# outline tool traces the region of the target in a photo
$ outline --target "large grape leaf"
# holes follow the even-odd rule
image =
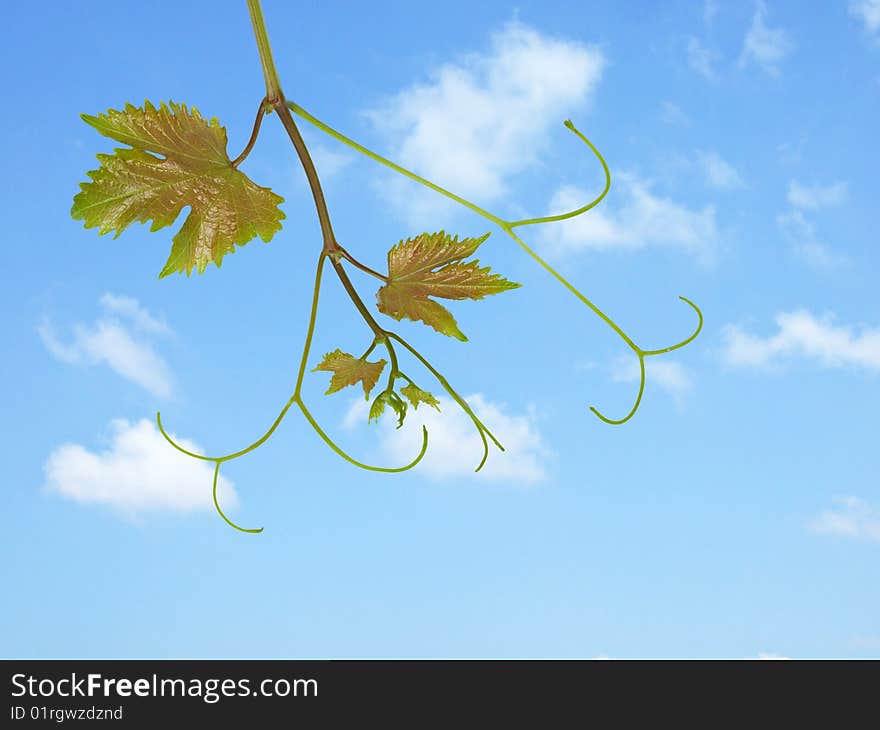
[[[329,387],[325,394],[329,395],[346,387],[361,382],[365,393],[365,398],[369,398],[370,393],[381,374],[386,364],[384,359],[374,362],[369,362],[364,359],[356,358],[350,354],[337,349],[334,351],[326,354],[320,364],[313,371],[328,371],[333,373]]]
[[[439,332],[463,341],[468,339],[460,330],[453,315],[443,306],[428,297],[435,297],[455,300],[468,299],[475,300],[521,286],[492,273],[489,267],[479,268],[479,261],[463,262],[462,259],[472,255],[488,236],[458,239],[441,231],[433,234],[425,233],[398,243],[388,253],[388,282],[377,291],[378,310],[398,320],[405,318],[424,322]]]
[[[102,166],[88,174],[92,182],[80,183],[81,190],[74,198],[71,213],[74,219],[83,220],[86,228],[98,227],[101,235],[115,230],[115,238],[132,223],[152,221],[151,232],[172,225],[184,206],[190,206],[190,212],[179,231],[174,235],[172,251],[159,277],[176,272],[204,271],[212,260],[219,268],[224,255],[258,236],[267,243],[281,227],[281,221],[285,216],[278,206],[284,199],[256,183],[234,167],[226,151],[227,143],[226,131],[215,118],[205,120],[196,108],[170,102],[157,108],[147,100],[142,108],[127,104],[123,110],[112,110],[98,116],[81,115],[83,119],[102,134],[129,145],[131,149],[116,149],[112,155],[97,154]]]

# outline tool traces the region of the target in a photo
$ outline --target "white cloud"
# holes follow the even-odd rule
[[[745,36],[739,64],[742,67],[754,62],[772,76],[779,76],[779,63],[794,50],[794,44],[787,32],[780,28],[772,28],[766,25],[765,19],[767,14],[766,6],[763,1],[759,1],[752,19],[751,25]]]
[[[851,16],[859,20],[863,25],[866,32],[875,35],[880,33],[880,0],[852,0],[849,5],[849,12]]]
[[[45,346],[54,357],[68,364],[83,365],[105,364],[119,374],[160,397],[168,397],[172,390],[172,379],[169,367],[147,339],[146,335],[170,333],[168,326],[155,318],[134,299],[107,293],[100,300],[103,311],[102,315],[90,325],[76,323],[73,327],[70,342],[64,342],[49,319],[45,319],[38,328],[38,333]]]
[[[213,465],[187,456],[174,449],[163,437],[154,423],[145,419],[133,423],[123,419],[111,421],[109,449],[93,452],[78,444],[64,444],[53,450],[44,465],[45,488],[77,502],[109,505],[129,515],[156,510],[170,510],[180,512],[213,509],[212,493]],[[221,474],[218,480],[218,498],[225,507],[235,507],[237,499],[232,483]],[[171,435],[176,441],[189,450],[199,454],[199,446],[188,440]]]
[[[777,223],[788,240],[795,255],[814,269],[827,271],[845,266],[849,263],[849,259],[845,256],[836,252],[830,247],[818,239],[814,224],[806,218],[801,210],[792,210],[777,217]]]
[[[130,297],[105,293],[100,299],[100,303],[106,311],[129,319],[135,327],[148,332],[163,334],[169,334],[170,330],[165,322],[154,318],[148,310],[140,305],[136,299]]]
[[[847,182],[839,181],[826,185],[807,185],[791,179],[786,197],[790,206],[790,210],[777,216],[777,224],[789,240],[795,254],[813,268],[827,270],[841,267],[849,263],[846,257],[838,253],[821,241],[817,236],[814,223],[805,216],[804,211],[814,211],[840,205],[847,199]]]
[[[723,355],[726,362],[731,366],[762,368],[775,365],[786,359],[798,358],[812,360],[827,368],[857,367],[880,373],[880,328],[874,329],[863,327],[859,331],[843,326],[835,325],[832,314],[819,318],[804,310],[777,313],[775,320],[779,331],[768,337],[755,336],[734,325],[727,325],[724,329],[725,347]]]
[[[714,151],[700,151],[698,155],[698,161],[708,184],[719,189],[732,189],[744,186],[744,181],[735,168]]]
[[[538,429],[535,413],[513,414],[502,404],[493,403],[480,394],[473,394],[465,398],[476,414],[504,446],[505,452],[498,451],[491,442],[489,457],[481,472],[473,472],[483,453],[481,442],[471,421],[455,403],[446,397],[440,398],[440,412],[423,404],[416,411],[410,407],[404,426],[398,430],[393,415],[387,414],[370,427],[379,431],[380,448],[389,464],[405,464],[417,454],[422,440],[422,423],[426,426],[429,434],[428,449],[423,459],[415,468],[417,472],[439,479],[456,479],[471,478],[482,481],[533,484],[546,480],[546,462],[550,455]],[[366,423],[369,405],[359,397],[346,416],[344,425],[349,429]]]
[[[692,69],[710,81],[715,81],[718,77],[715,67],[719,54],[706,46],[695,37],[690,37],[688,41],[687,50],[687,57],[688,63]]]
[[[506,178],[538,160],[551,132],[563,134],[562,122],[572,113],[583,109],[599,82],[606,60],[596,47],[543,34],[515,20],[491,36],[489,52],[470,54],[457,63],[447,63],[433,72],[430,81],[406,88],[367,114],[376,127],[394,143],[391,156],[414,171],[459,194],[485,202],[496,200],[507,191]],[[409,217],[425,214],[434,206],[415,196],[411,186],[386,191]]]
[[[800,210],[816,210],[822,208],[832,207],[842,204],[847,196],[847,182],[840,181],[827,185],[806,185],[794,180],[790,180],[787,196],[789,204]]]
[[[651,357],[645,359],[646,378],[651,384],[655,383],[672,397],[677,405],[681,405],[685,397],[693,390],[693,381],[687,369],[677,361],[666,358]],[[614,382],[638,382],[640,378],[640,368],[637,357],[631,356],[623,356],[612,363],[611,372],[611,377]]]
[[[585,250],[607,250],[612,249],[635,250],[647,247],[665,247],[678,249],[695,256],[704,264],[713,264],[720,242],[714,206],[709,205],[698,211],[654,194],[646,181],[630,174],[618,173],[613,197],[615,201],[623,201],[615,211],[610,211],[608,200],[587,214],[544,227],[541,234],[543,243],[553,255],[562,255]],[[565,186],[556,191],[548,208],[548,214],[556,214],[580,207],[594,196],[574,186]]]
[[[880,509],[855,496],[844,496],[835,499],[836,507],[832,509],[824,511],[809,523],[808,527],[813,533],[859,539],[874,542],[880,542]]]

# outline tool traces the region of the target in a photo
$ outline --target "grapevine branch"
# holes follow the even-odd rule
[[[630,411],[621,419],[608,418],[593,406],[589,406],[595,415],[608,424],[619,425],[629,420],[639,408],[645,385],[645,357],[666,353],[685,346],[699,334],[703,323],[702,313],[696,305],[685,297],[679,297],[695,310],[699,319],[698,327],[688,338],[672,346],[656,350],[646,350],[640,347],[608,316],[541,257],[516,234],[514,228],[566,220],[585,213],[600,203],[609,192],[611,181],[610,170],[604,158],[590,140],[580,132],[569,119],[564,124],[590,148],[602,165],[605,175],[605,187],[596,198],[582,207],[562,214],[511,221],[505,219],[387,159],[339,132],[284,96],[275,68],[259,0],[247,0],[266,82],[267,95],[260,103],[251,137],[242,153],[233,163],[236,167],[254,147],[266,108],[276,112],[296,151],[310,188],[322,232],[323,244],[318,263],[311,313],[294,393],[271,426],[259,439],[246,448],[223,457],[202,457],[182,449],[164,429],[157,413],[159,428],[172,445],[191,456],[215,462],[215,504],[223,519],[238,529],[223,513],[216,501],[216,478],[221,463],[242,456],[258,447],[272,435],[292,405],[297,405],[308,422],[331,449],[348,462],[371,471],[398,472],[407,470],[419,463],[427,450],[428,434],[424,425],[422,446],[415,459],[405,466],[393,468],[367,465],[353,458],[337,445],[318,424],[302,399],[302,386],[314,331],[324,262],[328,258],[341,285],[374,336],[373,341],[360,360],[364,360],[380,344],[386,349],[391,365],[386,393],[396,397],[393,390],[396,377],[413,382],[400,371],[393,341],[402,346],[423,365],[472,421],[483,445],[483,454],[475,470],[481,470],[488,458],[489,440],[503,451],[503,447],[443,375],[417,350],[399,335],[380,327],[362,300],[342,264],[343,260],[365,273],[386,282],[388,278],[358,260],[336,240],[319,176],[291,112],[356,151],[454,201],[498,226],[544,269],[598,316],[633,350],[639,360],[640,380],[636,400]]]
[[[493,223],[603,321],[624,341],[639,359],[640,379],[636,401],[627,415],[619,419],[608,418],[593,406],[589,408],[604,422],[617,425],[627,422],[639,408],[645,386],[645,359],[684,347],[698,335],[704,322],[700,309],[686,297],[679,298],[695,310],[700,322],[689,338],[668,347],[651,350],[640,347],[608,316],[525,243],[516,232],[515,228],[561,221],[581,215],[599,204],[610,190],[611,176],[607,163],[593,144],[568,119],[564,125],[589,147],[602,165],[606,183],[601,193],[586,205],[562,214],[511,221],[497,215],[370,150],[322,122],[299,105],[286,99],[276,70],[259,0],[247,0],[267,92],[259,104],[250,137],[241,153],[233,160],[211,157],[217,147],[197,148],[179,166],[196,166],[205,155],[212,166],[212,185],[227,185],[221,191],[236,205],[235,195],[245,195],[248,212],[257,204],[263,214],[262,227],[245,235],[238,231],[228,247],[210,251],[218,267],[225,252],[259,234],[266,241],[281,227],[282,212],[277,211],[278,196],[253,184],[237,169],[256,145],[264,116],[275,112],[296,152],[309,185],[321,231],[322,244],[317,263],[309,318],[293,393],[266,431],[246,448],[219,456],[207,456],[188,450],[174,440],[157,412],[157,428],[172,446],[189,457],[213,463],[213,502],[218,513],[233,529],[256,534],[264,528],[248,529],[235,524],[222,510],[217,493],[221,465],[252,452],[268,440],[294,405],[330,449],[352,465],[375,472],[403,472],[419,464],[428,449],[428,430],[422,425],[422,444],[414,460],[400,467],[376,466],[359,461],[342,449],[319,424],[304,401],[302,390],[315,332],[323,274],[327,263],[372,336],[364,355],[357,359],[339,350],[326,356],[319,369],[335,370],[328,393],[361,380],[368,396],[387,361],[368,362],[366,358],[377,348],[384,349],[390,362],[387,384],[370,408],[370,419],[378,418],[388,404],[402,426],[408,404],[394,391],[398,379],[409,384],[400,390],[415,407],[422,402],[437,407],[439,402],[429,393],[420,389],[400,368],[398,347],[421,365],[471,420],[484,448],[476,472],[486,464],[490,442],[503,451],[503,446],[438,369],[402,336],[380,325],[360,296],[347,271],[346,264],[384,283],[379,293],[379,310],[395,318],[418,318],[447,335],[466,340],[447,311],[426,297],[432,292],[408,295],[429,307],[434,305],[435,319],[430,323],[423,312],[394,309],[394,296],[400,296],[402,278],[394,279],[392,251],[405,258],[400,246],[411,253],[419,246],[437,245],[433,239],[403,241],[389,253],[389,272],[387,276],[363,263],[337,241],[319,175],[295,121],[293,113],[345,145],[404,176],[452,200]],[[84,184],[74,206],[74,217],[85,218],[87,226],[101,225],[101,232],[120,231],[137,217],[133,210],[125,207],[99,218],[90,212],[100,203],[101,186],[114,175],[124,175],[127,162],[136,159],[140,167],[161,180],[155,189],[165,190],[176,181],[165,179],[175,167],[161,168],[162,161],[138,150],[117,150],[118,158],[101,160],[111,166],[90,174],[94,182]],[[132,144],[131,135],[119,137],[119,116],[125,117],[125,125],[140,124],[149,138],[149,125],[201,123],[197,110],[174,104],[157,109],[147,102],[143,110],[128,106],[125,111],[84,119],[104,133]],[[478,239],[443,239],[453,250],[470,252],[438,262],[434,266],[480,278],[485,290],[478,294],[465,292],[448,298],[477,298],[518,286],[470,262],[462,264],[461,259],[473,253],[485,237]],[[188,257],[200,219],[210,213],[194,205],[189,218],[175,238],[171,256],[161,276],[177,271],[205,270],[207,259]],[[331,355],[357,367],[354,378],[334,385],[339,365],[327,364]],[[155,230],[169,215],[168,209],[140,213],[142,222],[152,216]],[[202,168],[193,167],[190,185],[196,185]],[[436,309],[448,314],[448,320],[437,320]],[[179,140],[181,144],[197,145],[202,140]],[[383,292],[388,292],[392,304],[383,304]]]

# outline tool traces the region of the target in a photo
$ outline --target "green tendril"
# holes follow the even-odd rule
[[[161,419],[161,413],[157,411],[157,424],[160,432],[167,441],[177,450],[193,458],[221,463],[238,458],[256,449],[268,440],[281,423],[292,405],[297,401],[295,395],[286,404],[267,431],[258,439],[246,447],[238,451],[222,456],[207,456],[194,453],[184,448],[174,441],[164,428]]]
[[[644,350],[640,352],[645,356],[652,356],[664,354],[681,348],[693,341],[700,333],[703,327],[704,320],[702,312],[698,306],[689,299],[683,296],[679,296],[679,299],[689,305],[696,313],[698,317],[698,324],[694,331],[689,337],[674,345],[662,349],[652,350]]]
[[[562,221],[578,216],[588,211],[600,203],[605,197],[610,189],[611,183],[611,177],[610,170],[604,158],[591,141],[576,128],[571,120],[565,120],[564,125],[588,145],[602,165],[605,175],[605,185],[601,193],[589,203],[577,209],[561,214],[521,220],[507,223],[508,227],[512,228],[516,227]]]
[[[263,532],[263,528],[250,529],[242,527],[231,521],[222,510],[219,504],[217,492],[218,486],[218,478],[221,462],[217,461],[214,471],[212,492],[214,505],[217,512],[226,523],[235,529],[244,533],[253,534],[257,534]]]
[[[643,350],[633,345],[630,345],[638,357],[640,370],[640,379],[637,397],[631,410],[626,416],[620,419],[612,419],[605,416],[595,406],[590,406],[590,410],[602,421],[611,425],[620,425],[625,423],[634,416],[640,404],[645,387],[646,375],[644,362],[646,357],[664,354],[681,348],[693,341],[701,332],[703,325],[703,315],[699,307],[687,298],[680,296],[679,298],[693,308],[697,314],[699,319],[697,327],[688,338],[668,347],[654,350]]]
[[[635,402],[628,414],[620,419],[611,419],[602,414],[595,406],[590,406],[590,410],[601,420],[607,424],[612,425],[622,425],[632,418],[639,406],[644,392],[645,382],[645,374],[644,353],[637,353],[640,370],[640,380],[638,392]]]
[[[400,467],[382,467],[365,464],[353,458],[337,445],[321,428],[301,399],[297,403],[303,414],[312,427],[331,449],[338,455],[350,463],[360,468],[373,472],[396,473],[408,471],[417,465],[422,459],[427,451],[428,441],[428,429],[423,425],[423,441],[418,455],[409,463]]]

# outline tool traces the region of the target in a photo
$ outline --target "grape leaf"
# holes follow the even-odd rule
[[[280,228],[285,215],[278,207],[283,198],[256,184],[234,167],[226,151],[227,143],[226,132],[216,119],[205,120],[196,108],[170,102],[157,108],[147,101],[142,109],[127,103],[124,110],[112,110],[98,116],[81,115],[84,120],[102,134],[132,146],[115,150],[113,155],[97,154],[101,167],[88,173],[91,182],[80,183],[81,190],[74,198],[71,214],[74,219],[83,220],[86,228],[99,227],[100,236],[114,230],[117,238],[131,223],[152,221],[151,232],[173,224],[183,207],[190,206],[190,212],[179,231],[174,235],[171,253],[159,276],[163,277],[175,272],[184,272],[189,276],[194,268],[201,274],[212,260],[219,268],[224,255],[258,236],[267,243]]]
[[[369,362],[363,359],[356,358],[350,354],[337,349],[334,351],[326,354],[321,363],[312,371],[329,371],[333,373],[329,387],[325,394],[329,395],[340,390],[345,387],[361,382],[365,393],[365,398],[369,398],[370,393],[381,374],[386,364],[384,359],[374,362]]]
[[[405,396],[410,402],[413,408],[417,410],[419,404],[424,403],[430,405],[439,411],[439,401],[429,392],[422,390],[412,383],[400,388],[401,394]]]
[[[380,393],[371,405],[368,420],[368,422],[379,419],[384,412],[387,404],[394,410],[398,418],[397,429],[401,428],[404,422],[406,416],[407,408],[406,403],[392,390],[386,390]]]
[[[377,299],[379,311],[398,320],[405,318],[424,322],[439,332],[463,341],[468,339],[459,329],[453,315],[443,306],[428,297],[436,297],[456,300],[477,299],[521,286],[496,274],[490,274],[490,267],[479,268],[477,260],[465,263],[461,260],[472,255],[487,237],[457,239],[442,231],[432,234],[424,233],[396,244],[388,253],[388,282],[378,290]]]

